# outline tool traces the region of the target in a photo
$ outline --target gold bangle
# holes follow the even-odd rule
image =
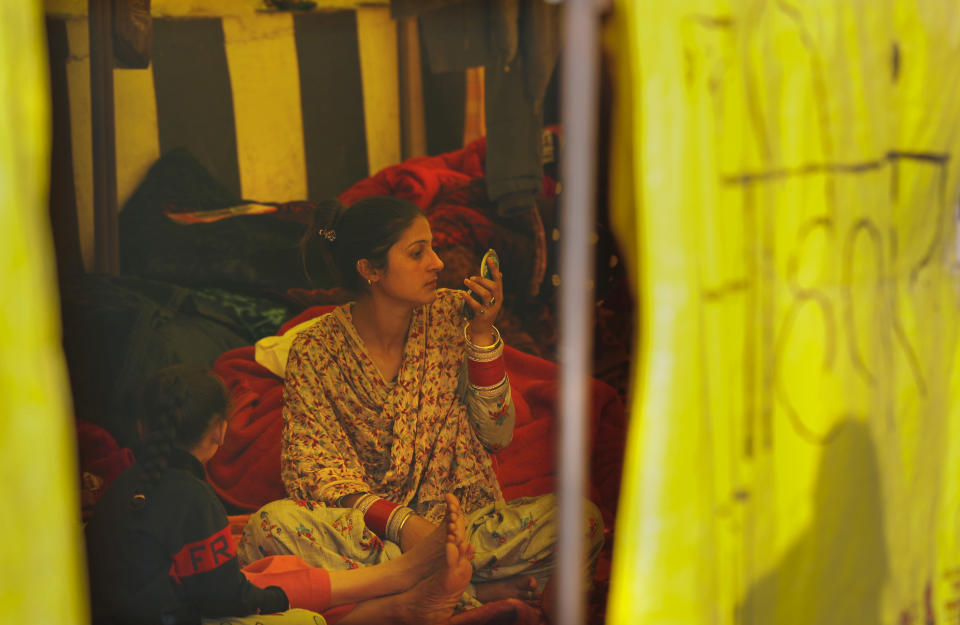
[[[357,500],[354,505],[353,508],[361,512],[361,516],[365,516],[370,507],[380,499],[380,497],[367,493]]]
[[[388,524],[387,533],[387,539],[399,545],[401,540],[401,533],[404,526],[409,519],[415,514],[413,510],[407,507],[402,507],[397,510],[395,514]]]
[[[498,330],[495,326],[492,327],[494,340],[492,345],[483,347],[475,345],[470,339],[468,335],[468,326],[464,326],[465,350],[468,358],[476,362],[483,362],[497,359],[502,355],[503,347],[502,339]]]
[[[490,346],[479,346],[472,342],[469,333],[469,324],[464,326],[464,337],[468,348],[477,351],[490,351],[496,349],[502,342],[499,331],[495,326],[491,326],[493,342]]]
[[[403,510],[403,506],[398,506],[391,511],[389,515],[385,524],[384,538],[387,540],[392,540],[392,529],[398,514]]]

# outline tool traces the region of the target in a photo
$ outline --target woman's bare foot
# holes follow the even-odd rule
[[[458,500],[451,494],[446,494],[447,507],[444,520],[435,530],[396,560],[397,574],[410,582],[404,589],[412,588],[417,582],[439,570],[444,562],[446,555],[446,544],[451,541],[458,549],[466,540],[463,515]]]
[[[377,592],[370,600],[359,600],[355,608],[338,622],[344,625],[368,625],[372,623],[396,625],[439,625],[449,620],[473,574],[471,561],[474,556],[474,548],[466,541],[463,516],[460,511],[459,502],[451,495],[447,495],[448,511],[442,525],[429,535],[430,541],[420,541],[427,543],[440,536],[441,544],[440,557],[431,559],[432,549],[428,544],[417,550],[412,549],[400,558],[365,570],[386,573],[382,567],[389,566],[394,567],[389,574],[394,579],[403,574],[412,575],[415,570],[423,568],[431,569],[428,574],[410,579],[403,578],[406,590],[398,594]],[[331,571],[331,583],[334,575],[340,571]]]
[[[412,589],[399,596],[402,610],[398,615],[400,623],[407,625],[439,625],[448,621],[474,573],[471,563],[474,553],[473,547],[464,541],[455,545],[455,535],[451,532],[445,545],[445,557],[441,569],[428,578],[423,580]]]
[[[538,586],[537,580],[531,576],[525,575],[519,575],[499,580],[475,584],[476,592],[476,598],[483,603],[499,600],[513,598],[533,603],[539,604],[542,594]]]

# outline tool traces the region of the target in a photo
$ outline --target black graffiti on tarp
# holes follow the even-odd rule
[[[916,282],[921,271],[932,263],[942,245],[945,212],[948,208],[946,179],[949,154],[932,152],[889,151],[881,159],[852,163],[824,163],[740,173],[722,178],[722,184],[744,187],[743,228],[748,247],[759,244],[760,252],[745,250],[746,277],[729,280],[718,287],[700,289],[704,301],[716,301],[737,293],[747,298],[746,327],[744,346],[745,423],[743,448],[746,456],[752,455],[756,428],[760,426],[764,445],[772,445],[769,402],[767,398],[773,396],[782,407],[795,433],[812,444],[825,444],[828,439],[805,422],[790,399],[785,380],[780,371],[797,317],[807,307],[813,305],[819,310],[824,329],[824,370],[831,370],[835,361],[839,334],[835,306],[829,294],[811,285],[799,284],[798,269],[810,233],[823,230],[829,238],[837,238],[834,220],[828,215],[819,215],[802,224],[798,231],[796,244],[787,262],[787,283],[793,298],[771,341],[767,339],[767,323],[774,314],[772,305],[757,294],[761,283],[772,280],[772,255],[769,246],[771,219],[767,218],[762,231],[753,186],[794,177],[818,174],[859,175],[889,165],[896,183],[890,186],[891,200],[899,200],[900,163],[905,160],[938,168],[938,199],[932,232],[921,257],[910,266],[910,282]],[[906,332],[898,302],[899,282],[886,283],[885,266],[898,267],[899,244],[896,229],[888,229],[889,248],[884,247],[884,234],[871,216],[863,216],[848,227],[842,240],[840,305],[846,349],[855,372],[867,384],[875,388],[878,380],[860,346],[852,284],[856,247],[864,236],[870,241],[875,256],[874,315],[885,315],[891,334],[881,333],[880,340],[888,339],[886,353],[892,354],[893,346],[902,351],[920,396],[927,396],[927,385],[918,353]],[[757,338],[752,330],[759,320],[762,344],[773,349],[756,351]],[[762,391],[760,413],[763,418],[758,423],[755,391],[758,382]],[[758,359],[765,365],[761,374],[757,372]],[[765,298],[769,299],[771,288],[763,288]]]
[[[729,280],[714,288],[705,288],[701,290],[701,294],[702,298],[709,301],[716,300],[721,300],[731,294],[741,292],[749,288],[750,284],[748,280],[744,279],[737,279],[733,280]]]
[[[890,154],[891,158],[895,157],[899,159],[909,159],[932,163],[938,165],[938,202],[939,208],[932,237],[928,245],[926,253],[914,267],[911,272],[911,282],[915,283],[918,278],[920,271],[932,261],[937,250],[940,246],[944,221],[944,212],[948,209],[947,186],[947,179],[948,171],[946,166],[949,156],[940,154],[910,153],[897,152]]]
[[[861,173],[880,169],[887,163],[886,159],[872,161],[848,163],[811,163],[790,168],[788,167],[767,169],[755,172],[745,172],[724,176],[721,181],[727,185],[747,185],[755,183],[770,182],[789,178],[829,173],[836,174],[848,174]]]
[[[778,401],[784,409],[788,419],[797,435],[813,444],[824,444],[840,432],[836,427],[826,433],[819,433],[806,424],[790,399],[780,373],[780,369],[788,340],[792,335],[793,325],[800,312],[809,304],[817,305],[824,327],[824,358],[822,364],[824,370],[832,370],[836,357],[837,331],[833,305],[829,297],[818,289],[800,284],[798,275],[801,256],[809,236],[820,229],[828,235],[833,232],[833,222],[829,217],[821,216],[810,220],[801,227],[798,237],[798,243],[787,263],[787,283],[794,296],[794,300],[784,317],[774,346],[775,360],[775,391]]]
[[[831,128],[829,105],[831,101],[829,83],[824,55],[820,50],[808,23],[804,18],[802,7],[810,8],[809,4],[800,2],[796,5],[792,5],[783,0],[776,0],[775,9],[788,17],[794,25],[798,38],[806,50],[810,69],[810,85],[813,96],[812,100],[818,127],[824,130],[819,133],[822,155],[835,155],[836,151],[832,141],[832,134],[827,130]],[[827,177],[826,184],[828,216],[835,217],[836,191],[833,178]]]
[[[731,29],[734,25],[734,19],[732,15],[719,15],[697,14],[691,14],[686,17],[701,26],[712,29]]]
[[[892,323],[896,342],[904,352],[919,393],[923,396],[927,396],[927,387],[919,358],[905,331],[899,309],[899,299],[894,293],[890,300],[892,316]],[[890,228],[890,243],[891,265],[896,267],[898,258],[898,235],[896,229]]]
[[[859,378],[876,387],[876,378],[857,341],[855,306],[849,289],[837,304],[828,293],[811,285],[790,284],[793,299],[778,328],[772,330],[775,313],[772,297],[772,268],[770,231],[774,228],[775,211],[760,214],[753,191],[754,185],[805,176],[824,175],[825,214],[800,227],[798,248],[790,258],[798,258],[809,230],[839,223],[838,211],[842,208],[836,186],[838,177],[875,172],[890,166],[890,196],[895,207],[899,205],[901,162],[908,161],[931,164],[939,167],[940,197],[932,235],[922,256],[911,266],[910,283],[915,283],[923,269],[932,263],[943,243],[944,215],[947,205],[947,153],[917,150],[891,150],[875,158],[845,163],[831,159],[789,167],[767,168],[721,176],[720,184],[744,188],[743,201],[744,275],[701,289],[701,296],[705,302],[719,302],[732,295],[745,298],[745,332],[742,352],[744,397],[742,449],[748,458],[753,452],[758,431],[765,446],[772,445],[772,395],[785,411],[794,431],[807,441],[824,443],[822,436],[806,425],[789,399],[784,381],[778,374],[797,317],[809,306],[817,307],[824,325],[824,369],[832,367],[839,348],[840,327],[846,332],[845,346]],[[805,4],[776,0],[770,5],[793,24],[794,33],[807,54],[814,112],[820,132],[818,138],[822,155],[837,154],[830,131],[830,96],[826,59],[806,21]],[[763,67],[750,66],[743,73],[743,94],[751,136],[761,162],[775,162],[775,148],[765,114],[761,93]],[[877,310],[890,322],[894,344],[904,353],[914,382],[922,396],[927,394],[927,386],[917,352],[906,333],[898,303],[898,281],[891,286],[881,284],[882,270],[875,284],[876,300],[888,302]],[[847,233],[840,253],[852,272],[853,248],[864,235],[872,241],[878,264],[884,262],[883,236],[869,214]],[[735,34],[736,29],[747,31],[753,29],[752,16],[690,14],[687,18],[697,27]],[[711,79],[710,92],[717,114],[722,116],[722,80]],[[896,263],[897,243],[892,233],[890,243],[890,262]],[[896,48],[896,74],[903,68]],[[695,56],[695,50],[685,49],[688,57]]]
[[[848,351],[855,371],[871,386],[876,386],[876,376],[867,365],[857,339],[858,332],[855,317],[855,308],[853,294],[853,276],[854,252],[857,241],[862,233],[868,234],[876,252],[876,278],[874,286],[874,295],[879,305],[873,309],[878,312],[883,308],[884,297],[882,292],[883,288],[884,263],[881,231],[870,218],[861,218],[854,223],[851,229],[847,231],[842,254],[842,264],[841,291],[844,302],[844,314]]]
[[[887,151],[882,158],[852,162],[824,162],[810,163],[793,167],[781,167],[769,168],[757,171],[748,171],[725,175],[720,179],[723,185],[745,185],[819,174],[856,174],[878,170],[889,165],[893,165],[903,160],[914,161],[936,165],[942,174],[946,174],[946,166],[950,158],[950,154],[931,152]],[[939,185],[940,192],[944,200],[946,195],[946,177],[941,177]]]

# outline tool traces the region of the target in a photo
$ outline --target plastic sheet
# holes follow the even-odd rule
[[[610,38],[618,72],[612,206],[640,306],[627,461],[616,530],[609,623],[765,625],[955,623],[960,619],[960,410],[957,205],[960,114],[960,11],[944,0],[632,2],[618,1]]]
[[[6,507],[0,550],[0,623],[58,623],[81,624],[89,621],[83,565],[79,489],[73,425],[68,398],[69,387],[61,349],[53,251],[47,205],[49,166],[49,95],[41,2],[0,2],[0,397],[0,496]]]

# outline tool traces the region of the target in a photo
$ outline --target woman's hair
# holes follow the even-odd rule
[[[146,379],[136,400],[137,414],[143,429],[144,443],[139,460],[144,474],[143,483],[134,496],[134,505],[143,506],[146,502],[146,494],[155,484],[160,474],[167,466],[169,457],[176,448],[188,451],[196,446],[214,423],[226,417],[230,403],[229,393],[220,379],[207,369],[198,366],[181,364],[168,367],[155,372]]]
[[[366,259],[375,268],[385,268],[388,250],[417,217],[424,216],[417,205],[408,200],[390,196],[374,196],[359,201],[346,208],[335,200],[320,204],[314,212],[311,225],[301,240],[301,254],[305,272],[310,278],[312,261],[318,251],[323,263],[344,288],[357,294],[367,286],[355,267],[359,259]]]

